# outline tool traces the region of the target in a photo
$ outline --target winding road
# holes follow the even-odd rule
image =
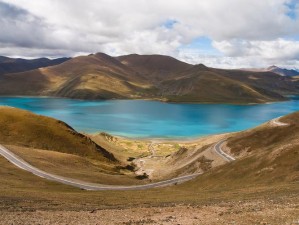
[[[10,162],[16,166],[33,174],[40,177],[53,181],[80,188],[80,189],[89,190],[99,191],[104,190],[142,190],[146,189],[166,186],[181,183],[192,179],[200,175],[202,173],[197,173],[190,175],[183,176],[163,181],[143,185],[127,186],[104,185],[102,184],[89,183],[60,176],[48,173],[37,168],[31,165],[10,151],[6,148],[0,144],[0,154],[4,157]]]
[[[220,141],[214,145],[214,151],[223,158],[227,161],[230,162],[235,160],[236,159],[226,153],[221,149],[221,147],[226,140],[222,140]]]
[[[223,141],[220,141],[214,145],[214,148],[213,146],[215,152],[227,161],[230,162],[235,160],[235,158],[229,155],[222,150],[221,147],[226,140],[221,140]],[[271,120],[270,122],[275,126],[287,126],[290,124],[281,122],[278,120],[282,117],[281,116]]]
[[[290,124],[281,122],[278,120],[282,117],[281,116],[276,118],[272,120],[271,119],[272,124],[273,124],[277,126],[287,126]]]
[[[37,176],[53,181],[72,186],[82,189],[87,190],[101,191],[104,190],[142,190],[152,188],[162,187],[176,184],[188,181],[202,174],[203,173],[197,173],[189,175],[179,177],[163,181],[147,184],[141,185],[123,186],[109,185],[90,183],[60,176],[45,172],[33,166],[16,155],[0,144],[0,154],[4,157],[10,162],[16,166]],[[221,147],[225,140],[221,140],[214,145],[215,152],[227,161],[232,161],[236,160],[233,157],[222,151]]]

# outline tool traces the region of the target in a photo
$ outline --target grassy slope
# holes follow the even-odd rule
[[[214,169],[199,177],[195,180],[182,185],[181,188],[202,188],[206,190],[212,190],[225,192],[230,190],[234,192],[240,189],[258,189],[263,190],[277,188],[286,193],[291,192],[291,187],[299,188],[299,143],[298,139],[299,133],[299,112],[280,118],[280,122],[285,122],[291,124],[288,126],[274,126],[268,123],[260,126],[254,129],[239,133],[228,139],[228,146],[233,154],[237,156],[237,160],[233,162]]]
[[[102,146],[110,152],[114,154],[117,158],[123,161],[128,161],[126,160],[130,157],[134,157],[134,158],[143,156],[147,156],[150,155],[150,151],[148,149],[149,141],[146,141],[142,142],[142,141],[135,143],[135,141],[128,139],[127,141],[124,137],[123,142],[121,138],[117,138],[108,134],[104,133],[100,133],[100,134],[91,135],[90,137],[93,141],[101,146]],[[138,149],[138,145],[142,147]],[[136,147],[137,144],[137,149]]]
[[[294,83],[292,78],[282,77],[276,74],[270,72],[264,73],[230,70],[224,70],[209,68],[201,64],[193,66],[179,61],[173,58],[167,56],[151,55],[138,55],[134,54],[125,56],[117,57],[121,62],[141,74],[146,76],[150,80],[157,86],[159,90],[158,95],[171,101],[186,102],[206,102],[245,103],[258,103],[283,100],[286,99],[280,94],[298,93],[299,89]]]
[[[298,218],[298,185],[292,184],[260,186],[251,186],[239,188],[222,187],[213,187],[209,188],[198,180],[194,183],[189,182],[185,184],[166,188],[153,189],[144,191],[128,191],[122,192],[114,191],[92,192],[84,191],[42,179],[17,168],[0,157],[0,174],[1,178],[0,187],[0,217],[2,222],[9,223],[41,224],[47,221],[53,223],[59,219],[61,224],[68,223],[80,224],[85,223],[97,223],[101,221],[107,224],[113,223],[112,218],[118,217],[121,223],[134,224],[131,216],[140,211],[140,222],[136,224],[142,224],[152,220],[141,219],[159,215],[165,206],[169,206],[172,213],[164,214],[163,221],[170,215],[188,217],[180,208],[183,204],[188,212],[195,211],[191,218],[198,218],[194,224],[219,224],[219,219],[224,225],[229,221],[234,221],[238,224],[260,224],[260,221],[276,224],[285,224],[286,221],[290,222]],[[209,213],[214,212],[214,222],[205,219],[207,218],[199,212]],[[42,214],[43,211],[53,216],[49,218]],[[103,216],[95,216],[96,212],[103,212]],[[112,217],[105,219],[106,213]],[[112,209],[109,211],[104,211],[100,209]],[[122,209],[128,207],[128,212]],[[213,206],[217,208],[208,209]],[[264,213],[268,211],[268,215]],[[226,215],[230,215],[229,219]]]
[[[145,183],[145,181],[136,180],[134,172],[124,168],[126,164],[126,159],[120,158],[124,163],[115,158],[113,154],[106,150],[106,146],[99,145],[94,142],[88,137],[78,133],[66,124],[60,121],[47,117],[41,116],[22,110],[14,108],[0,106],[0,143],[34,166],[45,171],[55,174],[67,177],[95,183],[108,184],[124,184],[128,185]]]
[[[293,77],[281,76],[275,73],[269,72],[254,72],[238,70],[229,70],[215,69],[211,69],[224,76],[247,84],[257,88],[258,89],[270,92],[275,92],[283,95],[295,93],[298,93],[298,86],[294,81]]]
[[[1,76],[0,79],[0,94],[5,95],[43,95],[44,91],[45,90],[51,88],[51,82],[49,78],[45,76],[41,73],[41,70],[37,69],[39,70],[28,71],[30,72],[24,72],[13,74],[6,74]]]
[[[0,107],[0,144],[13,145],[40,149],[58,151],[64,153],[68,153],[86,157],[93,159],[115,162],[116,160],[113,155],[101,147],[97,145],[85,136],[77,132],[63,122],[47,117],[41,116],[19,109],[7,107]]]
[[[117,60],[105,54],[98,53],[94,55],[76,57],[66,62],[59,65],[21,73],[9,74],[1,77],[0,88],[0,94],[36,95],[50,95],[77,98],[96,99],[127,98],[138,97],[139,93],[145,93],[151,90],[151,86],[146,83],[145,79],[140,76],[136,75],[136,72],[122,64]],[[32,84],[29,89],[29,84]]]
[[[147,87],[146,81],[141,77],[136,74],[136,72],[127,67],[115,59],[105,54],[99,53],[98,54],[86,56],[77,57],[62,65],[50,68],[46,73],[55,74],[58,76],[62,76],[70,78],[57,89],[54,92],[55,95],[61,96],[81,98],[128,98],[136,92],[141,91]]]
[[[192,67],[192,65],[180,61],[174,58],[168,56],[160,55],[143,55],[133,54],[117,57],[120,62],[127,66],[149,80],[155,83],[159,82],[159,81],[175,77],[177,73],[183,71]]]
[[[192,68],[180,73],[177,79],[163,81],[160,86],[161,94],[168,97],[171,101],[203,102],[248,103],[260,103],[273,101],[284,100],[285,98],[278,93],[285,94],[287,87],[292,91],[299,90],[294,87],[292,80],[282,81],[278,75],[269,73],[269,74],[261,76],[261,73],[239,71],[240,73],[234,71],[213,69],[201,65],[197,65]],[[253,78],[256,76],[258,77],[258,82]],[[276,83],[275,87],[272,85]]]
[[[128,207],[146,205],[168,205],[177,203],[190,204],[208,204],[214,202],[242,200],[254,198],[275,197],[297,194],[298,189],[298,184],[294,183],[273,183],[270,185],[266,183],[262,184],[250,183],[236,179],[236,183],[231,183],[233,177],[227,179],[227,175],[222,179],[218,178],[226,173],[220,171],[207,174],[192,181],[183,184],[170,187],[145,190],[143,191],[105,191],[95,192],[83,191],[76,188],[45,180],[35,176],[12,165],[2,158],[0,158],[1,165],[0,170],[1,177],[0,190],[1,188],[0,196],[1,200],[0,204],[0,208],[6,208],[17,209],[17,207],[22,206],[28,209],[35,209],[39,208],[48,209],[61,209],[66,210],[79,209],[83,210],[87,209],[117,207]],[[235,174],[228,174],[229,177]],[[227,169],[227,166],[222,169]]]
[[[280,121],[291,124],[287,126],[276,126],[269,123],[265,124],[254,129],[239,133],[238,135],[229,139],[227,145],[232,153],[237,156],[242,156],[241,160],[243,161],[244,168],[238,168],[241,175],[240,179],[246,179],[246,181],[255,182],[273,183],[278,182],[299,182],[299,124],[299,112],[297,112],[281,118]]]
[[[90,138],[78,133],[66,124],[60,121],[47,117],[41,116],[22,110],[14,108],[0,106],[0,143],[36,167],[43,170],[59,175],[91,182],[105,184],[124,184],[128,185],[145,183],[136,179],[133,172],[124,168],[126,164],[119,161],[105,148],[93,142]]]
[[[193,181],[180,185],[164,188],[153,189],[142,191],[114,191],[92,192],[84,191],[64,185],[42,179],[17,168],[2,158],[0,158],[1,167],[0,168],[1,179],[0,188],[1,189],[0,196],[1,200],[0,205],[0,209],[18,210],[23,206],[23,210],[42,209],[47,210],[51,209],[62,210],[91,210],[97,208],[111,208],[119,207],[123,208],[141,206],[160,206],[178,204],[197,204],[202,205],[214,203],[222,203],[225,201],[231,202],[240,200],[245,201],[251,199],[265,199],[263,198],[278,199],[281,197],[290,196],[297,197],[298,184],[292,183],[285,183],[259,184],[246,182],[237,179],[235,183],[231,184],[233,174],[228,174],[228,179],[220,179],[222,174],[213,173],[199,178]]]
[[[97,160],[72,154],[63,153],[55,151],[27,148],[9,145],[6,145],[7,148],[23,159],[41,170],[49,172],[58,175],[66,177],[89,182],[103,184],[122,185],[126,185],[141,184],[146,182],[142,181],[135,178],[136,175],[132,172],[114,164],[109,163],[102,160]]]

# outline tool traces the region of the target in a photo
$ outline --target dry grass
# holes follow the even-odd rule
[[[101,146],[105,146],[105,148],[111,152],[119,158],[126,160],[130,157],[137,158],[141,158],[153,155],[149,148],[150,144],[152,143],[154,150],[155,156],[164,157],[169,155],[179,150],[181,146],[185,146],[192,147],[197,146],[199,141],[191,141],[187,143],[180,144],[180,140],[174,141],[169,140],[165,139],[158,140],[140,139],[127,138],[123,137],[115,136],[105,133],[98,133],[100,134],[89,135],[93,141]]]
[[[229,139],[227,145],[231,152],[237,156],[241,156],[241,160],[244,160],[244,164],[248,164],[250,168],[242,169],[244,173],[249,175],[252,180],[261,180],[268,183],[279,181],[283,182],[286,181],[299,181],[299,156],[299,113],[297,112],[281,118],[280,121],[290,124],[287,126],[276,126],[271,123],[267,123],[254,129],[242,132]],[[245,177],[248,181],[249,177]]]
[[[209,146],[218,141],[232,135],[233,134],[215,135],[188,140],[172,139],[157,139],[153,140],[145,139],[135,139],[113,136],[106,133],[99,133],[101,134],[90,135],[91,139],[101,146],[113,153],[117,158],[124,162],[133,162],[136,166],[136,174],[141,175],[145,173],[149,175],[150,180],[154,181],[173,178],[179,176],[191,174],[197,172],[202,172],[226,163],[226,161],[219,157]]]
[[[1,127],[0,132],[0,144],[9,144],[26,147],[48,150],[50,150],[73,154],[90,158],[95,159],[113,162],[116,161],[113,155],[93,142],[87,137],[78,133],[63,122],[47,117],[34,114],[27,111],[9,107],[0,107],[0,123]]]
[[[44,171],[54,174],[66,177],[89,182],[101,184],[121,185],[125,185],[142,184],[146,182],[135,179],[135,173],[124,168],[118,167],[113,164],[103,162],[103,161],[96,160],[71,154],[57,152],[53,151],[49,151],[20,147],[10,145],[6,146],[9,150],[13,152],[32,165]]]
[[[238,179],[231,184],[233,177],[229,178],[225,177],[217,180],[222,175],[217,173],[213,173],[196,179],[196,180],[172,187],[154,189],[142,191],[102,191],[97,192],[83,191],[76,188],[45,180],[17,168],[0,157],[1,166],[0,171],[1,176],[0,191],[0,211],[5,210],[17,211],[20,210],[24,211],[33,210],[88,210],[110,208],[128,208],[146,206],[164,206],[176,204],[206,205],[215,204],[223,202],[244,201],[260,199],[272,199],[275,201],[282,198],[289,198],[297,196],[298,187],[298,183],[286,183],[258,184],[245,182],[245,178],[242,183]]]

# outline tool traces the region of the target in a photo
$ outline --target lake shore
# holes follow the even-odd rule
[[[20,97],[0,97],[0,105],[4,105],[19,108],[63,121],[68,124],[76,130],[83,133],[94,134],[100,131],[106,132],[116,136],[132,139],[163,141],[175,141],[192,142],[206,136],[240,131],[251,128],[277,117],[299,110],[299,100],[267,104],[249,105],[204,104],[177,104],[175,103],[167,104],[156,101],[130,100],[97,101],[77,100],[65,98],[30,97],[22,96]]]
[[[137,141],[146,142],[165,143],[194,143],[202,141],[204,139],[210,139],[214,138],[218,139],[222,137],[224,138],[228,136],[230,136],[239,132],[232,132],[217,134],[213,134],[200,136],[194,137],[169,137],[151,137],[133,137],[122,135],[115,135],[111,133],[105,132],[98,132],[94,133],[82,133],[85,134],[93,136],[96,135],[106,134],[113,137],[121,139],[125,139],[129,141]]]

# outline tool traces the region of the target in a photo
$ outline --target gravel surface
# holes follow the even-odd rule
[[[22,225],[31,224],[96,224],[102,225],[113,224],[133,225],[142,224],[162,224],[169,225],[180,224],[184,225],[199,224],[278,224],[276,225],[288,224],[299,225],[299,205],[295,203],[282,202],[278,203],[270,200],[268,201],[238,202],[224,203],[220,203],[216,205],[193,206],[179,205],[175,205],[172,207],[131,208],[127,209],[111,209],[99,210],[95,209],[91,211],[38,211],[0,211],[1,224],[18,224]]]

